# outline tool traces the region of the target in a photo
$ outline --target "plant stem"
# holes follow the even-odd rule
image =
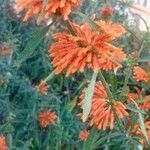
[[[66,23],[69,30],[71,34],[75,36],[76,35],[74,30],[69,20],[67,20]]]
[[[105,89],[108,96],[110,102],[114,102],[115,101],[108,85],[108,84],[105,79],[101,71],[99,71],[100,78],[103,85]],[[114,113],[116,116],[116,120],[118,125],[120,129],[123,133],[126,133],[126,131],[120,119],[117,115],[114,109],[112,108]]]
[[[132,67],[130,65],[127,71],[127,74],[125,78],[123,87],[122,94],[123,96],[125,94],[127,85],[129,81],[132,71]]]
[[[120,119],[115,112],[116,118],[116,120],[120,130],[125,134],[126,134],[126,131],[123,124],[122,123]]]
[[[55,75],[55,72],[53,70],[45,79],[44,81],[47,82],[51,80]]]
[[[113,96],[107,83],[100,69],[99,73],[101,81],[107,93],[109,100],[113,102],[114,100]]]
[[[129,81],[130,77],[132,73],[132,69],[134,65],[136,62],[137,61],[133,62],[129,62],[129,67],[127,71],[127,74],[125,78],[123,88],[122,94],[123,96],[126,91],[126,88]],[[143,39],[140,46],[138,54],[139,57],[143,49],[144,43],[144,39]],[[138,59],[139,59],[139,58],[138,57]]]
[[[8,135],[9,146],[9,150],[12,150],[12,145],[13,147],[12,142],[12,136],[10,132]]]

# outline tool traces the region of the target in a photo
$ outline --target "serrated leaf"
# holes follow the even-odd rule
[[[96,82],[96,78],[97,78],[98,71],[97,71],[93,73],[91,81],[88,87],[85,91],[85,97],[83,101],[83,122],[85,122],[88,117],[89,114],[91,109],[92,99],[93,95]]]
[[[19,67],[21,64],[23,62],[28,59],[32,55],[34,51],[43,39],[49,28],[49,26],[48,26],[46,27],[45,27],[41,29],[33,35],[32,39],[29,41],[24,49],[20,54],[17,59],[14,63],[14,67],[15,66]]]

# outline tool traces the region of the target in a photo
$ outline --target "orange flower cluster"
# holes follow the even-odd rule
[[[94,22],[99,26],[100,30],[99,28],[100,31],[105,33],[105,34],[109,36],[107,37],[109,41],[116,40],[114,39],[121,37],[124,33],[125,35],[126,30],[119,24],[117,23],[113,23],[110,21],[108,22],[101,20],[97,21]]]
[[[10,56],[13,52],[11,48],[9,47],[7,43],[3,42],[4,43],[0,43],[0,55],[3,56]]]
[[[86,141],[89,135],[89,132],[85,129],[86,130],[82,130],[80,133],[79,137],[82,141]]]
[[[139,93],[128,93],[127,96],[129,102],[132,102],[134,99],[134,101],[138,101],[142,100],[144,102],[140,102],[139,107],[141,109],[145,110],[150,109],[150,95],[143,96],[141,93],[142,92],[137,92]]]
[[[47,81],[41,81],[41,83],[37,86],[36,87],[37,91],[41,93],[42,95],[46,95],[47,94],[48,86],[46,82]]]
[[[101,12],[103,17],[107,17],[111,16],[113,11],[112,7],[107,7],[109,6],[105,7],[101,10],[103,11]]]
[[[147,71],[142,68],[138,66],[137,66],[135,67],[134,67],[133,71],[134,79],[138,82],[142,82],[142,81],[147,83],[150,82],[150,74],[147,72],[149,71]]]
[[[147,147],[147,143],[141,130],[139,123],[137,123],[134,128],[135,128],[135,133],[138,137],[142,138],[140,140],[140,142],[143,147]],[[147,134],[149,140],[150,138],[150,121],[146,121],[145,123],[145,127]]]
[[[73,35],[66,33],[58,33],[54,35],[54,38],[58,40],[57,42],[53,43],[50,49],[49,50],[49,54],[53,59],[52,64],[55,69],[55,73],[58,74],[62,72],[65,68],[67,70],[66,75],[67,76],[74,73],[78,71],[83,72],[85,68],[89,68],[95,71],[99,69],[106,70],[106,71],[119,68],[122,67],[121,61],[124,61],[126,58],[126,56],[122,49],[114,46],[115,45],[110,44],[110,42],[124,33],[125,31],[121,25],[116,24],[112,24],[106,25],[108,24],[104,22],[106,24],[105,29],[102,23],[102,27],[100,24],[100,27],[101,31],[93,31],[89,24],[85,23],[81,26],[72,23],[71,25],[75,35]]]
[[[99,130],[100,129],[106,130],[106,129],[109,124],[111,130],[112,128],[113,130],[115,120],[115,116],[116,114],[119,118],[123,118],[123,117],[128,115],[127,110],[126,112],[126,108],[121,102],[117,101],[113,102],[115,103],[110,104],[108,97],[103,85],[100,83],[95,86],[95,87],[93,96],[91,110],[89,116],[89,121],[91,126],[93,125],[97,125]],[[85,95],[84,96],[84,91],[82,95],[81,94],[81,99],[83,99]],[[79,104],[82,108],[82,100],[81,103]]]
[[[68,19],[68,16],[72,10],[75,6],[79,5],[80,0],[17,0],[16,3],[17,10],[20,11],[25,10],[26,12],[25,16],[23,20],[26,21],[31,17],[34,15],[38,15],[43,14],[43,17],[47,18],[51,15],[54,14],[61,15],[65,18],[63,19]]]
[[[6,138],[2,136],[0,136],[0,150],[8,150],[7,141],[6,143]]]
[[[38,117],[38,120],[41,127],[44,128],[45,128],[49,125],[55,123],[57,117],[56,113],[49,110],[45,110],[41,112],[40,113]]]

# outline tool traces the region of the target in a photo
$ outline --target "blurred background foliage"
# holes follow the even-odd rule
[[[65,78],[63,74],[56,76],[50,81],[48,83],[49,87],[47,96],[43,96],[35,90],[35,85],[39,84],[41,80],[47,77],[53,70],[49,60],[48,51],[49,46],[52,41],[51,35],[57,31],[67,30],[65,22],[60,19],[57,20],[50,29],[47,35],[37,46],[31,55],[25,57],[24,61],[15,67],[14,63],[28,43],[29,41],[33,45],[32,36],[47,24],[43,23],[41,26],[37,26],[33,18],[27,23],[22,23],[21,14],[17,14],[13,7],[15,2],[8,0],[0,0],[0,47],[4,46],[4,43],[8,45],[13,51],[12,55],[8,56],[0,56],[0,130],[0,134],[7,136],[10,149],[11,150],[71,150],[75,149],[80,150],[83,144],[79,139],[79,132],[86,126],[76,117],[77,111],[74,107],[76,102],[76,98],[81,92],[82,87],[85,87],[85,81],[88,80],[91,74],[87,71],[83,74],[78,74]],[[114,10],[113,21],[122,23],[129,32],[127,33],[125,37],[114,42],[121,45],[128,54],[132,53],[134,50],[139,49],[144,40],[144,53],[147,53],[149,46],[149,41],[150,33],[139,31],[136,24],[129,24],[128,15],[126,12],[130,4],[118,3],[114,0],[112,2],[112,6],[117,8],[119,4],[122,10]],[[137,140],[128,138],[123,135],[118,133],[116,135],[117,128],[107,134],[104,132],[98,132],[99,140],[95,149],[104,150],[107,150],[110,145],[112,150],[123,150],[133,149],[137,150]],[[83,0],[81,6],[75,12],[81,12],[91,17],[95,14],[97,18],[101,18],[100,11],[104,4],[103,0]],[[39,127],[37,120],[38,113],[45,108],[49,108],[55,111],[59,117],[56,124],[50,126],[44,130]],[[126,70],[121,70],[117,77],[112,75],[106,75],[107,81],[113,85],[112,90],[118,95],[119,88],[115,81],[120,81],[121,86],[123,83]],[[82,18],[73,13],[71,16],[71,20],[79,23],[83,22]],[[144,54],[140,60],[141,62],[147,61],[147,58]],[[130,83],[134,85],[134,81],[131,79]]]

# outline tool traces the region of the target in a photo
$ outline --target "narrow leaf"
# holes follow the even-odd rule
[[[145,127],[144,120],[143,116],[142,116],[141,112],[138,112],[139,120],[141,130],[148,144],[149,144],[149,141]],[[138,109],[139,109],[138,104],[134,101],[133,101],[135,105],[137,108]]]
[[[15,66],[19,67],[21,64],[23,62],[30,57],[32,56],[30,55],[32,55],[34,51],[43,39],[49,28],[49,26],[42,28],[40,31],[36,32],[30,41],[29,41],[24,49],[20,54],[17,59],[14,63],[14,67]]]
[[[126,108],[131,111],[137,113],[145,114],[147,113],[143,111],[132,107],[126,105]]]
[[[95,22],[86,15],[80,12],[74,12],[74,14],[76,14],[83,18],[85,21],[86,19],[86,23],[87,21],[93,29],[96,30],[98,26]]]
[[[77,97],[74,98],[74,99],[67,103],[66,108],[67,110],[71,112],[73,110],[77,103]]]
[[[95,136],[99,135],[98,134],[97,129],[95,126],[93,126],[90,131],[90,133],[88,139],[84,142],[82,150],[92,150],[93,145],[95,141]]]
[[[144,135],[147,142],[149,145],[149,140],[147,134],[144,123],[144,121],[143,117],[141,113],[139,113],[139,119],[140,125],[143,135]]]
[[[142,57],[137,61],[141,63],[142,62],[149,62],[150,60],[150,56],[144,56]]]
[[[98,148],[98,147],[109,139],[115,138],[119,136],[123,136],[123,134],[121,133],[111,133],[103,137],[98,140],[93,144],[92,149],[94,149]]]
[[[97,78],[98,71],[97,71],[93,73],[91,81],[88,87],[85,92],[85,97],[83,101],[83,122],[85,122],[88,117],[89,114],[91,109],[92,99],[93,95],[96,82],[96,78]]]

